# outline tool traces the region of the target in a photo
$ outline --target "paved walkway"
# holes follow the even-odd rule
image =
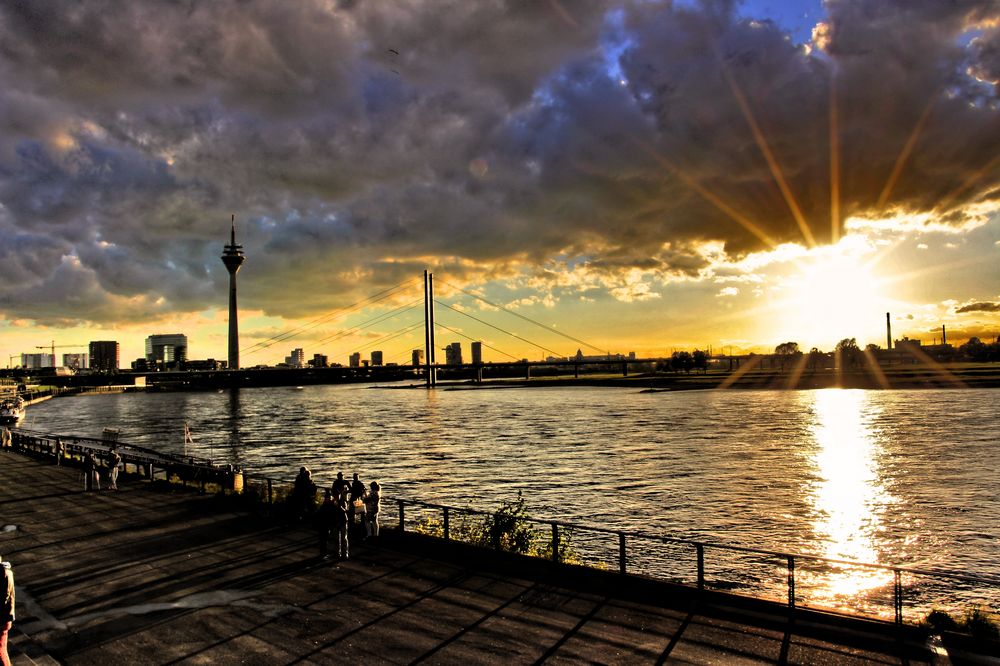
[[[930,663],[930,654],[919,647],[850,632],[817,633],[769,616],[756,623],[748,613],[732,614],[684,603],[644,604],[593,590],[573,589],[537,579],[513,577],[478,568],[476,562],[451,563],[398,546],[358,546],[346,563],[318,561],[315,536],[306,528],[290,528],[228,509],[216,499],[185,492],[163,492],[140,482],[122,483],[120,492],[82,493],[78,470],[45,464],[13,453],[0,453],[0,530],[0,554],[13,563],[17,577],[19,609],[14,641],[15,664],[47,663],[86,664],[221,664],[370,663],[374,664],[577,663],[790,663],[813,664],[868,663]]]

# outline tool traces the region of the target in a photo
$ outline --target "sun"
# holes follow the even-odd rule
[[[825,247],[813,252],[795,263],[796,269],[782,280],[776,321],[778,325],[777,337],[798,342],[805,350],[813,346],[829,350],[841,339],[856,338],[860,347],[872,340],[884,320],[888,300],[882,292],[884,280],[874,273],[874,261],[869,260],[853,245]]]

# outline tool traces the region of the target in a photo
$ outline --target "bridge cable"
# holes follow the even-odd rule
[[[557,352],[525,338],[506,330],[492,324],[455,308],[445,303],[435,300],[434,302],[456,312],[517,339],[518,339],[538,348],[560,357],[562,356]]]
[[[484,347],[509,357],[517,361],[522,360],[515,356],[487,344],[448,326],[437,322],[435,322],[437,325],[471,341],[476,342],[480,342]]]
[[[415,280],[409,279],[383,290],[343,308],[339,308],[323,315],[307,323],[280,333],[265,340],[254,344],[240,350],[241,354],[250,354],[258,352],[279,342],[287,340],[330,320],[347,314],[362,307],[376,303],[389,297],[394,293]]]
[[[423,327],[424,321],[420,321],[415,324],[409,325],[396,330],[372,341],[368,344],[358,348],[353,348],[354,351],[360,353],[360,351],[365,350],[415,330],[418,328]],[[339,350],[336,354],[343,354],[343,350]]]
[[[416,306],[424,300],[421,298],[398,307],[388,312],[378,315],[351,328],[343,330],[321,339],[316,342],[317,345],[326,342],[342,338],[370,327],[376,324],[381,323],[415,308]]]
[[[601,348],[555,329],[543,323],[534,320],[517,312],[511,310],[503,306],[492,302],[478,295],[464,289],[440,280],[442,284],[462,292],[491,306],[508,313],[551,332],[574,341],[599,352],[606,354],[611,354],[608,350]]]

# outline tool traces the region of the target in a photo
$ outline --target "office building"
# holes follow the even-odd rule
[[[411,364],[416,367],[424,365],[424,359],[425,355],[423,349],[413,349],[411,355]]]
[[[294,368],[301,368],[305,367],[305,358],[303,348],[294,348],[289,356],[285,357],[284,365]]]
[[[329,367],[328,357],[326,355],[318,354],[314,354],[313,359],[309,363],[312,367],[317,368],[325,368]]]
[[[89,367],[88,360],[89,358],[87,353],[65,353],[62,357],[62,366],[68,368],[75,370],[88,369]]]
[[[371,351],[371,366],[383,366],[383,351]]]
[[[445,347],[446,357],[446,365],[461,365],[463,362],[462,357],[461,342],[453,342]]]
[[[355,352],[350,355],[349,360],[349,367],[354,368],[359,368],[361,365],[361,356],[360,352]]]
[[[145,345],[145,358],[150,364],[163,365],[174,363],[182,363],[188,359],[188,344],[186,335],[180,334],[155,334],[146,338]]]
[[[53,358],[51,354],[43,353],[21,353],[21,367],[27,369],[33,370],[48,367],[54,367]]]
[[[90,341],[89,346],[90,366],[92,370],[100,372],[116,372],[120,366],[120,354],[119,343],[116,341]]]
[[[481,365],[483,361],[482,360],[482,342],[478,341],[471,342],[471,351],[472,363],[475,365]]]

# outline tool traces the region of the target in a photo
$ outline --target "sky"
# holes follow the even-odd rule
[[[146,335],[184,332],[191,358],[227,358],[228,275],[220,259],[233,216],[247,259],[238,275],[242,364],[279,363],[295,346],[345,364],[350,353],[381,349],[389,362],[407,362],[410,349],[422,346],[422,272],[435,274],[439,344],[483,340],[486,360],[629,351],[648,357],[696,347],[728,352],[767,351],[784,341],[830,350],[842,337],[885,346],[885,313],[890,313],[893,336],[952,342],[1000,335],[1000,4],[995,0],[658,1],[524,0],[248,0],[121,2],[98,0],[0,2],[0,362],[17,364],[20,354],[54,342],[62,354],[94,340],[119,340],[123,367],[142,354]]]

